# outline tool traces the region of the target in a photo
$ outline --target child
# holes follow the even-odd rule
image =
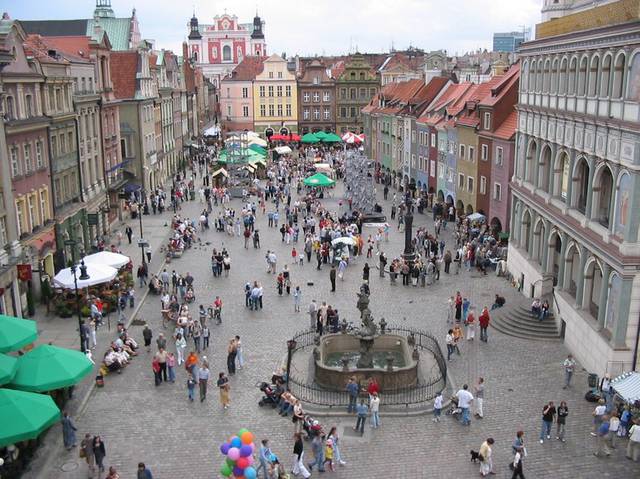
[[[291,252],[292,260],[292,264],[294,264],[295,265],[297,261],[297,255],[298,255],[297,251],[295,247],[293,247]]]
[[[333,440],[331,439],[327,439],[325,447],[325,459],[323,463],[323,469],[326,464],[327,464],[330,471],[334,472],[333,461]]]
[[[189,373],[188,376],[187,384],[188,392],[188,398],[192,403],[194,400],[195,394],[195,390],[196,382],[191,373]]]
[[[433,422],[439,422],[441,414],[441,412],[443,401],[442,391],[439,391],[434,401],[434,409],[433,413],[434,415]]]
[[[167,367],[168,375],[168,381],[173,383],[174,381],[175,383],[175,371],[176,359],[174,354],[170,352],[167,355],[166,363]]]

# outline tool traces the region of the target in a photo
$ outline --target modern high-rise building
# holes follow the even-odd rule
[[[529,31],[525,29],[522,31],[518,31],[498,33],[493,33],[493,52],[515,52],[522,43],[527,41],[529,36]]]
[[[527,296],[547,298],[555,313],[565,344],[588,372],[616,374],[636,369],[638,363],[640,300],[640,129],[640,0],[621,0],[537,24],[535,40],[523,44],[518,53],[522,70],[519,90],[516,164],[511,184],[512,199],[508,259],[508,268]]]

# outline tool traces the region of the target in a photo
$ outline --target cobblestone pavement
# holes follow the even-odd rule
[[[202,235],[207,247],[191,249],[167,268],[192,273],[196,280],[197,303],[211,302],[217,294],[225,301],[222,326],[212,326],[212,344],[207,352],[212,374],[225,370],[226,342],[237,333],[242,337],[246,367],[231,379],[232,406],[223,411],[214,386],[205,402],[187,402],[185,371],[177,367],[177,383],[154,387],[150,355],[143,351],[121,375],[107,376],[105,388],[94,390],[85,408],[76,418],[79,438],[86,432],[103,436],[108,454],[104,464],[115,466],[123,479],[134,478],[138,461],[144,461],[158,478],[217,478],[222,457],[217,446],[242,426],[251,429],[258,439],[268,437],[275,453],[289,464],[291,455],[293,424],[269,409],[256,406],[261,394],[254,384],[268,378],[286,353],[285,340],[295,332],[308,326],[308,315],[303,312],[312,298],[334,305],[347,320],[356,320],[358,314],[355,305],[364,257],[348,270],[336,293],[329,293],[328,267],[316,272],[314,263],[291,267],[293,284],[300,284],[303,290],[302,313],[294,313],[293,297],[277,297],[274,276],[266,274],[264,257],[268,248],[278,253],[278,269],[291,258],[290,247],[281,242],[279,232],[266,226],[266,216],[259,216],[262,250],[244,249],[241,240],[212,230]],[[461,356],[449,363],[452,382],[458,386],[482,376],[486,377],[485,418],[464,427],[448,416],[435,425],[429,416],[405,417],[382,417],[382,427],[376,431],[367,427],[363,438],[352,434],[353,419],[346,417],[323,417],[326,426],[337,425],[342,434],[341,449],[347,464],[334,474],[338,478],[391,477],[416,478],[430,477],[461,478],[478,476],[478,465],[469,462],[469,449],[477,450],[485,437],[495,438],[494,455],[495,477],[512,477],[507,466],[511,458],[510,445],[518,429],[526,431],[525,475],[530,478],[628,478],[640,476],[640,465],[624,458],[624,441],[607,460],[594,457],[595,440],[589,434],[592,405],[582,398],[586,389],[586,371],[576,373],[572,390],[562,390],[562,362],[567,352],[562,344],[518,340],[490,330],[489,343],[463,343]],[[371,271],[371,310],[376,318],[385,317],[389,323],[422,328],[443,339],[447,329],[445,309],[447,297],[460,289],[478,308],[491,303],[495,293],[505,294],[508,302],[523,301],[513,288],[494,276],[479,277],[475,272],[441,276],[441,281],[425,289],[392,285]],[[46,441],[52,443],[47,463],[25,475],[30,478],[75,479],[87,477],[86,467],[75,450],[67,454],[58,442],[59,435],[48,434]],[[542,405],[550,400],[567,400],[570,410],[566,444],[553,440],[538,444]],[[209,263],[211,248],[225,246],[231,253],[232,264],[230,278],[212,278]],[[264,310],[255,313],[244,308],[243,285],[250,280],[260,280],[265,287]],[[149,321],[156,337],[162,330],[158,297],[148,297],[137,315]],[[401,253],[403,236],[393,228],[389,243],[383,245],[389,256]],[[184,203],[183,214],[193,216],[202,205],[194,202]],[[416,215],[415,225],[431,224],[428,216]],[[141,327],[132,327],[131,331],[141,341]]]

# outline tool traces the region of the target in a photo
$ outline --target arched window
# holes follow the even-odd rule
[[[16,117],[15,105],[14,98],[11,96],[7,96],[6,99],[6,114],[9,119],[15,119]]]
[[[543,80],[542,71],[543,71],[542,64],[542,60],[538,60],[537,64],[536,79],[536,92],[538,92],[542,91],[542,78]]]
[[[586,93],[587,74],[588,62],[587,58],[583,57],[580,62],[579,70],[578,74],[578,78],[577,95],[580,96],[584,96]]]
[[[558,71],[559,66],[559,62],[558,59],[554,59],[551,69],[550,87],[549,91],[554,94],[558,92],[558,80],[559,74],[561,74],[562,73]]]
[[[577,64],[577,60],[575,57],[571,59],[570,63],[568,79],[568,93],[573,96],[576,92],[576,76]]]
[[[614,99],[618,99],[622,98],[623,94],[623,84],[624,78],[625,62],[626,58],[623,52],[616,57],[614,67],[613,80],[611,96]]]
[[[598,172],[598,176],[594,180],[593,214],[592,215],[594,219],[607,228],[609,227],[611,219],[613,188],[614,183],[612,174],[610,168],[605,166]]]
[[[558,93],[562,95],[567,94],[567,82],[569,73],[568,66],[568,61],[565,57],[561,63],[559,75],[559,82]]]
[[[629,71],[627,83],[627,99],[633,101],[640,101],[640,53],[636,53],[631,61],[631,65]]]
[[[527,92],[529,79],[529,63],[524,61],[522,74],[521,91],[523,92]]]
[[[613,273],[610,277],[608,285],[608,289],[604,327],[611,332],[615,331],[618,318],[618,308],[616,307],[621,293],[621,287],[622,283],[619,274]]]
[[[598,80],[599,74],[598,76],[599,66],[599,56],[594,56],[591,61],[588,78],[588,97],[596,97],[598,89]]]
[[[587,200],[589,189],[589,176],[590,169],[588,163],[584,158],[580,158],[575,168],[573,180],[576,182],[572,195],[573,199],[573,206],[579,210],[583,215],[586,211]]]
[[[539,170],[539,182],[538,187],[549,194],[550,179],[551,169],[551,150],[548,145],[543,147],[540,161]]]
[[[360,72],[359,75],[359,79],[361,80],[365,80],[365,74],[364,72]]]
[[[544,62],[543,77],[543,82],[542,91],[547,94],[550,90],[550,67],[551,63],[549,59],[548,59]]]
[[[609,93],[611,73],[611,66],[612,56],[608,55],[604,57],[602,63],[602,67],[600,83],[600,91],[599,95],[602,97],[606,97],[610,96]]]
[[[594,260],[588,264],[584,277],[584,288],[583,307],[586,307],[594,318],[598,318],[598,315],[600,307],[600,293],[603,286],[603,279],[602,270],[597,260]]]
[[[225,45],[222,50],[223,61],[232,61],[232,57],[231,59],[232,53],[231,48],[229,45]]]

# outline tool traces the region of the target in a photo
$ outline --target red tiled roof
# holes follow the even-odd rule
[[[504,75],[500,76],[501,80],[495,84],[480,102],[481,105],[488,106],[492,106],[502,99],[502,98],[510,89],[512,85],[519,81],[520,68],[518,64],[514,64]]]
[[[138,61],[138,53],[134,51],[112,51],[110,57],[110,63],[115,97],[119,99],[126,98],[134,98],[136,89],[136,77]],[[155,64],[155,58],[152,62],[150,58],[150,64]]]
[[[90,37],[86,36],[51,36],[46,38],[46,43],[55,49],[74,56],[89,60],[90,56],[90,45],[89,47]]]
[[[232,72],[231,77],[226,78],[222,81],[250,81],[254,80],[256,76],[262,72],[264,68],[263,64],[267,57],[261,56],[246,56],[240,64],[238,64]]]
[[[49,50],[56,50],[46,42],[44,37],[38,34],[31,34],[33,35],[28,35],[24,43],[25,53],[36,58],[39,62],[56,64],[57,63],[68,64],[67,60],[61,57],[57,58],[49,55]]]
[[[334,64],[331,68],[331,74],[332,78],[336,79],[344,72],[345,68],[345,62],[343,61],[338,61],[338,62]]]
[[[494,135],[496,137],[505,140],[511,140],[514,136],[516,131],[517,123],[517,112],[514,107],[514,109],[507,117],[499,127],[495,130]]]

